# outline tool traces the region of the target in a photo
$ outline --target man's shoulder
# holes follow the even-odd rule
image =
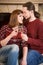
[[[36,22],[38,25],[43,25],[43,21],[41,19],[37,19]]]

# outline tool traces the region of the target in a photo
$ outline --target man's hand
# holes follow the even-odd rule
[[[22,60],[20,65],[27,65],[27,61],[26,60]]]
[[[28,36],[26,34],[22,33],[21,32],[21,36],[24,41],[28,41]]]

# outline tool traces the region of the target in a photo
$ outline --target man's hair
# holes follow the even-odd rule
[[[35,5],[31,2],[26,2],[28,3],[24,3],[23,6],[23,7],[27,7],[27,10],[31,11],[32,9],[34,12],[34,14],[36,18],[40,18],[40,14],[36,11],[35,10]]]

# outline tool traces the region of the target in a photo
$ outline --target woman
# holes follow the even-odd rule
[[[35,11],[35,7],[33,3],[32,2],[28,2],[24,4],[23,5],[23,9],[22,9],[24,17],[26,18],[24,19],[28,19],[24,21],[24,25],[26,26],[27,30],[27,36],[26,34],[22,34],[22,39],[28,42],[29,50],[27,58],[27,65],[40,65],[38,64],[43,63],[43,55],[42,57],[43,51],[43,22],[39,19],[40,15],[39,17],[40,14],[39,13]],[[22,62],[23,65],[25,63],[25,59],[24,62]]]
[[[2,57],[4,59],[0,59],[0,60],[4,61],[2,62],[6,61],[6,64],[9,65],[17,65],[18,56],[19,54],[18,55],[19,50],[19,46],[22,46],[23,50],[23,59],[26,59],[27,57],[27,46],[25,42],[25,41],[22,40],[21,34],[23,33],[27,34],[25,33],[27,32],[25,27],[21,24],[23,24],[23,14],[21,13],[24,13],[20,10],[14,10],[11,14],[10,20],[8,24],[9,25],[5,25],[1,28],[0,33],[0,46],[1,44],[2,48],[0,48],[0,58]],[[24,45],[24,43],[25,43],[25,44]]]

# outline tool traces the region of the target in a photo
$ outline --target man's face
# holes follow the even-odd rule
[[[26,19],[30,18],[31,16],[30,17],[31,12],[26,8],[28,7],[24,7],[22,8],[23,14],[23,15],[25,18]]]

